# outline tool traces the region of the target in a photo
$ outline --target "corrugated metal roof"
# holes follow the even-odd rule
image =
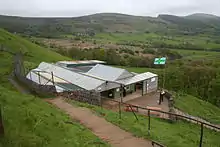
[[[100,80],[93,78],[77,73],[56,65],[43,62],[39,65],[39,67],[38,68],[44,71],[51,72],[53,72],[54,75],[67,81],[82,88],[86,90],[92,90],[96,88],[106,82],[102,80]]]
[[[131,78],[121,79],[123,80],[121,80],[116,81],[125,85],[129,85],[135,83],[143,81],[154,77],[157,77],[157,75],[149,72],[145,72],[147,73],[138,74]]]
[[[30,71],[26,77],[31,80],[41,85],[53,85],[52,78],[52,74],[41,70],[42,69],[34,69]],[[53,78],[54,80],[54,84],[56,88],[57,92],[61,92],[66,90],[70,91],[78,89],[83,89],[79,87],[74,85],[73,84],[62,79],[57,77],[54,74]]]
[[[39,72],[40,76],[42,76],[49,80],[52,79],[52,74],[50,73],[43,72]],[[62,79],[57,77],[55,75],[53,76],[54,82],[59,83],[70,83]]]
[[[95,66],[85,74],[93,76],[109,81],[115,81],[119,78],[121,77],[126,78],[133,76],[133,75],[134,74],[130,73],[124,69],[118,68],[113,67],[100,64],[98,64]]]

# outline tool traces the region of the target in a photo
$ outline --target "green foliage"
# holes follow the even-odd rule
[[[148,49],[144,49],[142,53],[145,54],[155,54],[157,52],[153,49],[152,49],[146,48]]]
[[[207,65],[203,66],[204,62],[202,60],[200,63],[196,62],[185,63],[179,62],[168,64],[168,67],[165,72],[165,88],[169,90],[176,91],[182,91],[186,93],[190,94],[201,99],[209,102],[219,107],[220,106],[219,99],[219,82],[219,76],[218,76],[220,72],[218,68],[213,67],[213,65],[208,64],[210,63],[205,62]],[[161,87],[162,83],[164,74],[163,75],[164,70],[163,69],[147,68],[139,68],[129,67],[131,68],[121,67],[127,69],[132,72],[135,72],[140,73],[149,71],[155,73],[159,75],[159,83]],[[182,65],[180,66],[177,65]]]
[[[208,101],[218,106],[220,106],[220,105],[219,101],[213,101],[214,97],[210,96],[212,95],[216,95],[219,93],[214,93],[215,89],[216,89],[218,85],[215,85],[209,81],[217,80],[216,78],[216,74],[220,72],[219,71],[218,69],[206,66],[193,66],[193,64],[190,66],[183,66],[180,68],[175,67],[169,68],[166,71],[166,81],[165,85],[167,89],[171,89],[175,91],[181,90],[194,96],[199,97],[204,100]],[[213,91],[208,90],[211,88],[212,89],[213,87]]]
[[[126,53],[131,55],[135,55],[135,52],[133,50],[129,49],[121,49],[121,51],[120,49],[121,53]]]

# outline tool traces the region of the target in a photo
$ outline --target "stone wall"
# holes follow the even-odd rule
[[[94,91],[78,90],[77,91],[73,91],[69,92],[58,93],[57,96],[59,96],[74,100],[81,102],[82,102],[94,105],[101,106],[101,96],[99,92]]]

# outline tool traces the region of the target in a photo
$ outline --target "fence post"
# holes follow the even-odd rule
[[[2,107],[0,105],[0,136],[2,137],[4,134],[4,128],[2,118]]]
[[[55,85],[53,72],[51,72],[52,78],[53,87]]]
[[[32,71],[30,70],[29,69],[30,73],[29,71],[30,75],[30,79],[32,82]]]
[[[103,109],[102,98],[101,96],[100,98],[100,103],[101,109]]]
[[[204,125],[205,124],[201,123],[201,128],[200,141],[199,147],[202,147],[203,137],[203,129]]]
[[[39,85],[41,85],[40,74],[39,70],[38,72],[38,75]]]
[[[150,110],[148,110],[148,135],[150,135]]]
[[[119,102],[119,117],[121,120],[121,102]]]
[[[136,119],[138,122],[138,119],[131,105],[129,105],[130,108]]]

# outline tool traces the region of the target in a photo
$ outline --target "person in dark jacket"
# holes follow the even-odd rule
[[[164,98],[165,92],[164,90],[161,90],[159,100],[159,105],[161,105],[161,101],[162,103]]]
[[[162,90],[161,95],[162,95],[161,100],[163,102],[165,94],[165,92],[166,91]]]

